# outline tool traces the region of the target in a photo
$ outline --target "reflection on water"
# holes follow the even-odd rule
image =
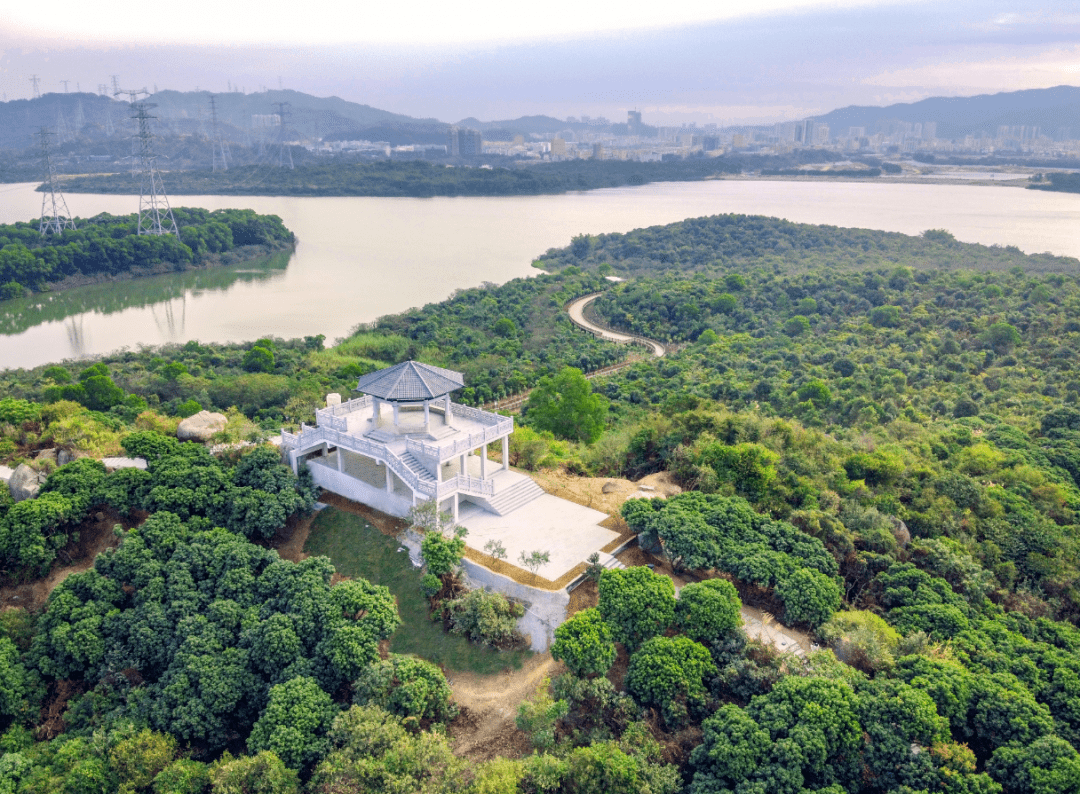
[[[291,338],[322,333],[331,341],[380,316],[445,299],[453,290],[537,274],[529,264],[551,247],[568,245],[575,235],[615,232],[719,213],[761,214],[801,222],[918,234],[927,229],[946,228],[962,241],[1018,246],[1025,251],[1080,256],[1080,195],[966,184],[715,180],[691,183],[661,183],[550,196],[439,198],[308,198],[256,196],[171,196],[172,205],[214,209],[236,207],[278,215],[298,237],[297,250],[287,262],[192,272],[150,279],[115,282],[0,306],[0,367],[35,366],[73,356],[102,354],[122,347],[187,341],[238,342],[270,335]],[[42,200],[31,184],[0,188],[0,223],[37,218]],[[66,198],[72,213],[85,218],[103,211],[121,215],[137,210],[137,196],[70,194]]]
[[[265,281],[283,276],[291,256],[291,252],[282,252],[239,265],[187,271],[179,273],[95,284],[58,292],[34,294],[26,298],[0,302],[0,335],[18,334],[42,323],[63,321],[71,346],[72,355],[83,355],[83,324],[87,314],[109,315],[132,308],[146,308],[164,340],[175,340],[184,336],[188,297],[195,298],[207,292],[226,290],[235,284]]]

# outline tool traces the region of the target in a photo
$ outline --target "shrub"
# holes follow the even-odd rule
[[[390,654],[388,659],[378,661],[367,667],[353,683],[354,703],[361,706],[376,705],[405,719],[405,724],[415,726],[416,720],[432,720],[441,722],[453,719],[459,711],[452,701],[452,692],[443,673],[436,665],[413,656]]]
[[[445,602],[444,606],[447,612],[451,626],[451,632],[466,636],[470,641],[493,647],[507,648],[517,646],[524,641],[516,627],[518,619],[524,615],[524,607],[507,599],[502,594],[481,589],[475,589],[458,598]]]
[[[675,611],[676,624],[685,635],[694,641],[705,643],[724,640],[729,634],[738,630],[742,625],[741,609],[742,605],[734,585],[723,579],[713,579],[687,584],[680,592]]]
[[[555,630],[551,653],[554,658],[563,662],[574,675],[580,677],[602,675],[610,668],[616,657],[616,651],[611,631],[598,609],[594,608],[580,611]]]

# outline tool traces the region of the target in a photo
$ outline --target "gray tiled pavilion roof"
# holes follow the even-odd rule
[[[443,396],[464,386],[463,375],[460,373],[410,360],[394,366],[373,372],[359,378],[358,385],[354,390],[390,401],[415,401],[428,400]]]

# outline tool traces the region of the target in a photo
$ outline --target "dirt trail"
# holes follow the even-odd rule
[[[462,709],[462,713],[450,726],[449,733],[455,753],[472,761],[485,761],[497,756],[520,757],[531,750],[527,736],[516,728],[515,721],[518,705],[532,696],[545,679],[555,676],[562,670],[562,665],[554,660],[549,653],[541,653],[526,659],[521,668],[494,675],[481,675],[473,673],[453,673],[449,678],[455,700]]]
[[[115,511],[108,509],[95,515],[78,528],[79,540],[68,544],[59,551],[58,559],[45,577],[25,584],[0,587],[0,610],[20,607],[32,611],[40,610],[44,607],[52,590],[71,574],[83,572],[91,568],[97,555],[109,548],[116,548],[119,544],[119,539],[113,532],[114,525],[119,524],[126,529],[141,523],[141,518],[124,520]]]

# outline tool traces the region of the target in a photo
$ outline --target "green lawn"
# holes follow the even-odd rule
[[[452,671],[469,671],[484,674],[496,673],[511,668],[519,668],[528,651],[500,652],[473,644],[461,637],[444,633],[441,624],[430,621],[427,602],[420,593],[420,572],[411,565],[407,552],[397,552],[400,543],[384,535],[359,516],[330,507],[320,512],[314,521],[304,551],[310,554],[328,556],[338,571],[347,576],[364,578],[374,583],[387,586],[396,597],[402,625],[391,638],[391,651],[397,653],[411,653],[442,665]]]

